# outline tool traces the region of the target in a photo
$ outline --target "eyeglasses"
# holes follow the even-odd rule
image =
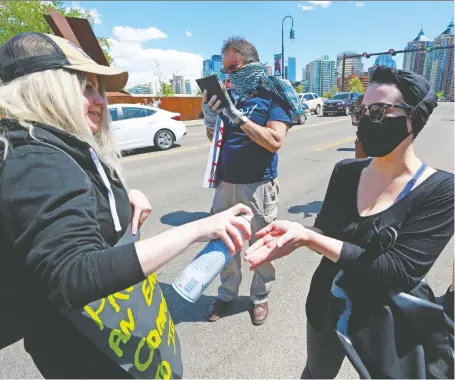
[[[224,67],[219,71],[223,74],[231,74],[242,69],[242,67],[238,67],[243,64],[247,64],[252,62],[254,61],[241,61],[241,62],[234,64],[229,65],[227,68],[224,68]]]
[[[368,115],[371,121],[378,123],[383,120],[386,109],[389,108],[403,109],[408,111],[411,110],[411,107],[407,105],[398,105],[383,103],[375,103],[371,104],[367,107],[361,104],[359,105],[354,105],[352,109],[352,120],[355,125],[357,125],[361,118],[366,114],[366,110],[368,110]]]

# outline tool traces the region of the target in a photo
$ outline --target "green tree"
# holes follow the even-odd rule
[[[351,91],[358,92],[362,94],[364,94],[365,90],[363,84],[359,78],[357,77],[350,79],[347,86],[347,91]]]
[[[441,91],[436,94],[438,99],[444,98],[444,94],[445,95],[444,91]]]
[[[303,87],[301,84],[296,87],[296,92],[299,93],[303,93]]]
[[[88,10],[84,9],[67,7],[63,4],[63,1],[10,1],[0,0],[0,45],[16,34],[27,32],[36,32],[53,34],[43,15],[48,14],[48,9],[52,8],[61,14],[70,17],[87,18],[93,28],[94,23],[94,19]],[[107,38],[101,37],[97,37],[100,45],[109,63],[113,61],[109,53],[110,44]]]
[[[200,89],[198,89],[196,93],[196,96],[202,96],[202,93]]]
[[[326,98],[330,98],[335,95],[335,94],[339,92],[339,89],[337,88],[333,88],[335,89],[330,90],[323,94],[323,97]]]
[[[174,95],[174,92],[171,84],[162,81],[160,85],[160,91],[159,95],[165,97]]]

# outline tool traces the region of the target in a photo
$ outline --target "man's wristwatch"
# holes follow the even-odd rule
[[[242,115],[237,118],[236,118],[235,122],[239,127],[243,125],[249,121],[249,118],[243,115]]]

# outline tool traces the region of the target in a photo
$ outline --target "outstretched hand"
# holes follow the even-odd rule
[[[244,260],[250,264],[250,269],[253,270],[266,262],[272,261],[288,255],[298,248],[304,245],[308,235],[308,230],[298,223],[287,221],[275,221],[263,229],[257,232],[256,236],[260,238],[251,246],[246,251]]]

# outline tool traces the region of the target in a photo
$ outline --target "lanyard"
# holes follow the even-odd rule
[[[401,192],[397,197],[395,201],[395,203],[402,199],[405,196],[413,189],[416,183],[421,176],[427,168],[428,166],[424,163],[421,164],[421,165],[414,175],[408,182],[404,188]]]

